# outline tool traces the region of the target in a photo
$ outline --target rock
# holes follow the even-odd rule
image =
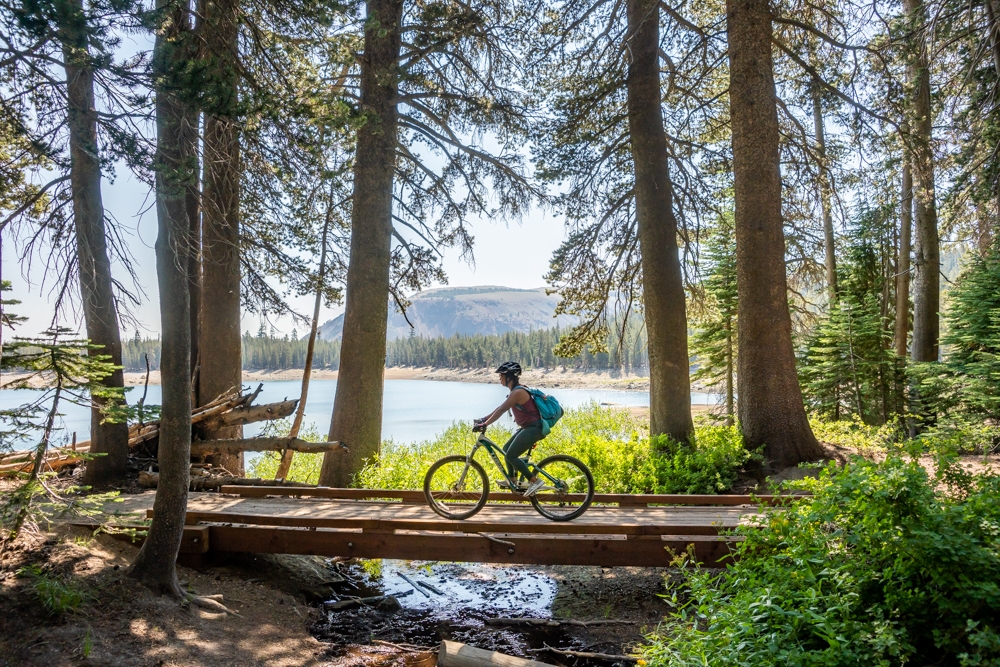
[[[376,609],[385,613],[394,613],[401,610],[402,606],[398,599],[394,596],[387,596],[376,604]]]

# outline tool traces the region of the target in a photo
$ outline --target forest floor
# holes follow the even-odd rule
[[[532,566],[512,566],[404,561],[351,561],[301,556],[238,555],[205,569],[178,568],[183,587],[200,595],[218,595],[236,615],[210,613],[152,593],[124,576],[138,549],[126,539],[68,525],[25,537],[0,557],[0,667],[124,666],[231,666],[429,667],[435,662],[432,650],[443,638],[568,667],[613,666],[615,662],[577,659],[548,651],[546,647],[614,654],[629,653],[670,609],[661,596],[668,571],[656,568]],[[496,617],[566,618],[623,622],[615,625],[508,628],[486,623]],[[322,600],[392,594],[399,605],[324,612]],[[58,585],[81,598],[77,606],[60,614],[48,614],[39,600]],[[442,594],[414,591],[403,575],[430,583]]]

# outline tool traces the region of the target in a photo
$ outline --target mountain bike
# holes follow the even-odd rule
[[[481,510],[489,498],[490,488],[486,470],[474,457],[480,449],[484,449],[510,487],[512,495],[519,494],[524,480],[519,474],[507,475],[503,449],[485,435],[485,427],[478,427],[474,429],[479,435],[471,452],[467,455],[455,455],[444,457],[433,464],[427,472],[424,482],[424,494],[429,506],[442,517],[459,520],[469,518]],[[542,477],[547,482],[539,492],[529,498],[532,505],[543,516],[554,521],[569,521],[582,515],[592,503],[595,486],[593,475],[586,465],[574,457],[560,454],[550,456],[536,463],[529,460],[533,448],[522,458],[533,473]]]

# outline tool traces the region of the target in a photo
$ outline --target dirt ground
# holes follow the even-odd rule
[[[0,557],[0,667],[84,666],[133,667],[242,666],[429,667],[435,661],[431,650],[445,638],[561,666],[614,665],[616,661],[579,659],[550,651],[547,647],[613,654],[629,653],[670,609],[663,599],[665,570],[646,568],[537,567],[395,561],[344,562],[316,557],[240,555],[204,570],[178,567],[184,588],[201,595],[219,595],[235,615],[213,613],[158,596],[125,578],[125,573],[138,548],[129,541],[77,527],[64,526],[24,541]],[[22,569],[33,564],[50,580],[68,582],[86,598],[79,608],[53,617],[43,610],[32,579]],[[493,626],[486,622],[495,617],[563,618],[620,622],[612,625],[535,627]],[[399,604],[324,612],[323,601],[391,594]],[[436,593],[411,586],[415,578],[428,583]]]
[[[92,538],[90,530],[67,528],[53,534],[45,534],[4,555],[0,567],[0,667],[84,665],[135,667],[203,665],[209,667],[236,665],[285,667],[328,664],[321,657],[327,649],[307,631],[319,613],[305,604],[303,597],[292,595],[266,582],[213,571],[200,572],[182,567],[179,575],[186,588],[199,594],[221,594],[223,603],[239,615],[218,614],[179,605],[177,601],[156,595],[125,578],[124,573],[138,548],[105,535]],[[47,615],[38,602],[30,578],[18,575],[19,569],[35,563],[51,578],[72,581],[88,597],[80,609],[55,617]]]

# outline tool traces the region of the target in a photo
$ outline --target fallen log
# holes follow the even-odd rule
[[[193,442],[191,446],[192,456],[203,456],[218,453],[237,453],[247,451],[283,451],[288,450],[305,453],[346,452],[348,448],[339,442],[310,442],[297,438],[279,437],[263,438],[226,439],[199,441]]]
[[[339,611],[365,605],[375,606],[386,601],[391,598],[395,598],[404,597],[412,594],[412,590],[402,592],[390,595],[385,595],[360,598],[352,598],[336,601],[328,601],[323,603],[324,609],[328,611]]]
[[[437,667],[554,667],[549,663],[543,663],[538,661],[523,659],[493,651],[484,650],[464,644],[445,640],[441,642],[438,655]]]
[[[189,490],[198,491],[210,489],[217,489],[226,485],[239,485],[301,487],[307,487],[311,485],[298,482],[288,482],[270,479],[250,478],[244,478],[225,475],[209,476],[200,476],[192,475]],[[139,485],[145,488],[157,488],[159,479],[159,473],[140,471],[139,476]]]
[[[207,431],[212,431],[229,426],[243,425],[256,422],[280,419],[291,415],[297,406],[298,398],[275,403],[256,405],[242,405],[216,415],[211,418],[199,423],[200,428]]]

